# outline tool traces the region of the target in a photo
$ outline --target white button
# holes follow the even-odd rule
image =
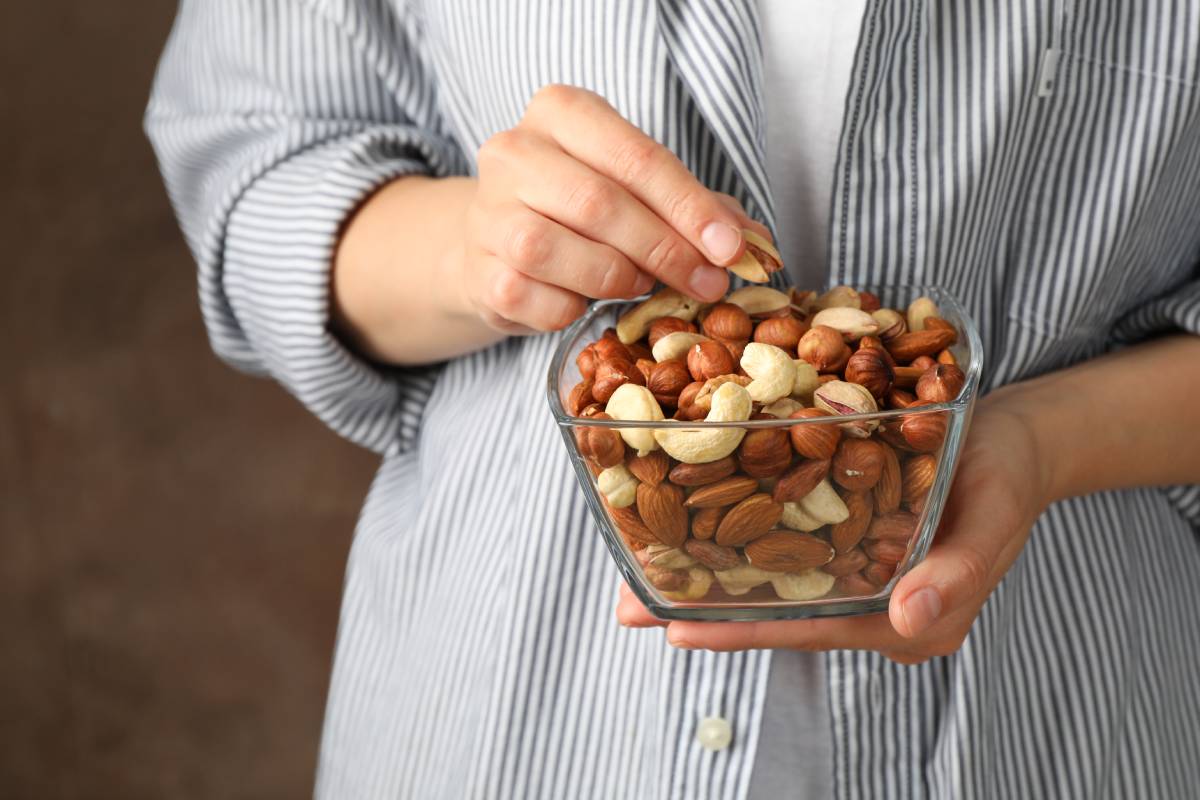
[[[718,751],[728,747],[732,740],[732,727],[728,721],[720,717],[709,717],[702,720],[697,727],[697,739],[702,746],[711,751]]]

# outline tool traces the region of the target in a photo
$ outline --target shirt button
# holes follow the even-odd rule
[[[728,747],[732,740],[732,727],[728,721],[720,717],[709,717],[702,720],[697,727],[697,740],[705,748],[711,751],[719,751]]]

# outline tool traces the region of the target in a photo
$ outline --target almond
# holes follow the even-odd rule
[[[887,539],[867,540],[863,548],[865,553],[874,561],[893,567],[903,560],[907,552],[906,543]]]
[[[656,450],[644,455],[638,455],[631,458],[628,464],[628,469],[641,482],[655,487],[665,479],[669,469],[669,458],[660,450]]]
[[[841,435],[841,429],[835,424],[808,423],[792,426],[789,431],[792,446],[802,457],[813,459],[831,459],[836,451]],[[834,416],[823,409],[810,408],[797,411],[790,415],[790,419],[811,419]]]
[[[736,550],[708,541],[692,539],[687,541],[684,546],[684,550],[693,558],[704,566],[716,571],[731,569],[742,562]]]
[[[764,570],[795,573],[827,565],[834,557],[834,551],[828,542],[811,534],[786,531],[772,531],[757,538],[745,546],[745,553],[750,564]]]
[[[612,507],[605,500],[605,505],[611,518],[616,526],[627,539],[644,545],[660,543],[657,537],[643,523],[637,511],[632,507],[616,509]]]
[[[897,336],[886,342],[887,349],[897,362],[908,363],[921,356],[930,356],[950,346],[957,338],[955,331],[935,328],[928,328],[923,330],[912,331]]]
[[[873,497],[875,512],[879,514],[884,514],[895,511],[899,508],[901,500],[902,472],[898,456],[891,446],[881,442],[880,444],[884,457],[883,466],[879,480],[873,489]]]
[[[880,479],[885,458],[882,445],[874,439],[848,438],[842,441],[832,462],[831,474],[835,482],[843,487],[852,491],[863,491],[872,489]]]
[[[889,408],[896,409],[902,409],[907,408],[916,401],[916,396],[905,390],[894,387],[890,389],[886,398],[886,404]]]
[[[932,455],[925,454],[913,457],[905,463],[903,471],[901,499],[909,504],[923,499],[928,493],[933,483],[937,468],[937,459]]]
[[[809,494],[827,475],[830,467],[830,459],[809,459],[801,462],[784,473],[776,484],[773,490],[773,499],[779,503],[799,501]]]
[[[915,533],[918,521],[916,516],[906,511],[897,511],[891,513],[878,516],[869,525],[866,535],[869,540],[886,540],[898,542],[904,546]]]
[[[737,464],[732,456],[728,456],[712,462],[699,464],[680,464],[671,469],[669,477],[672,482],[680,486],[701,486],[719,481],[733,474],[737,468]]]
[[[835,583],[834,592],[843,597],[861,597],[874,595],[878,591],[878,587],[873,584],[860,573],[841,576]]]
[[[661,543],[674,547],[680,547],[686,539],[688,531],[688,519],[687,512],[683,505],[682,491],[672,484],[664,483],[654,486],[643,483],[637,487],[637,507],[642,520],[645,525]]]
[[[946,320],[938,316],[928,316],[924,318],[924,327],[927,331],[928,329],[948,331],[954,334],[955,338],[951,340],[951,345],[957,341],[957,330],[953,324]]]
[[[773,501],[769,494],[761,493],[749,496],[730,509],[717,528],[715,539],[718,544],[729,546],[742,546],[767,532],[781,519],[783,506]]]
[[[790,465],[792,457],[792,450],[787,429],[779,428],[753,429],[745,435],[737,451],[737,458],[743,472],[755,478],[765,478],[779,475]]]
[[[935,360],[939,363],[958,366],[958,361],[953,352],[947,349],[938,353]]]
[[[841,577],[856,573],[868,565],[869,560],[864,551],[857,547],[835,557],[822,567],[825,572],[836,577]]]
[[[838,553],[845,553],[855,547],[864,537],[872,518],[872,503],[870,494],[866,492],[850,492],[843,495],[843,500],[849,512],[849,516],[843,521],[835,524],[830,528],[830,536],[831,542]]]
[[[881,301],[877,295],[868,291],[858,291],[861,309],[869,313],[881,309]]]
[[[911,366],[896,366],[893,370],[893,386],[897,388],[908,389],[913,389],[924,371],[921,367],[917,367]]]
[[[713,507],[699,510],[692,517],[691,525],[692,529],[692,536],[700,540],[711,540],[714,536],[718,526],[728,509],[724,507]]]
[[[883,586],[891,580],[895,573],[896,569],[895,564],[888,564],[876,561],[869,564],[861,573],[864,579],[870,583],[878,587]]]
[[[743,500],[756,492],[758,488],[757,480],[748,476],[736,475],[704,486],[694,491],[685,502],[685,506],[689,508],[706,508],[730,506]]]

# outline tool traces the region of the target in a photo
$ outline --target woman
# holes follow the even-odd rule
[[[183,1],[146,120],[182,223],[200,266],[201,303],[215,350],[237,367],[274,377],[337,432],[384,455],[350,557],[317,783],[319,797],[979,797],[1184,797],[1197,782],[1198,636],[1200,356],[1200,209],[1199,8],[1196,2],[1010,2],[966,13],[957,2],[786,2],[494,0],[477,4],[365,0]],[[596,297],[633,297],[659,280],[706,301],[720,296],[753,219],[777,232],[794,282],[942,284],[962,298],[984,332],[989,396],[980,402],[946,520],[928,560],[898,584],[888,617],[630,631],[611,623],[616,575],[588,518],[540,393],[555,334]],[[634,628],[654,622],[627,596],[618,617]]]

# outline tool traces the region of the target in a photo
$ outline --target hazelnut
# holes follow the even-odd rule
[[[635,365],[642,374],[646,381],[648,382],[653,369],[656,365],[656,362],[652,359],[638,358]]]
[[[587,378],[575,385],[571,391],[566,405],[568,413],[574,416],[579,416],[584,408],[592,404],[594,401],[592,394],[592,388],[593,382]]]
[[[946,416],[944,412],[907,415],[900,424],[900,433],[907,444],[912,450],[925,453],[932,452],[940,447],[944,439],[947,426]],[[925,401],[918,401],[908,407],[914,409],[926,404]]]
[[[877,561],[872,562],[862,570],[861,574],[865,580],[877,587],[881,587],[888,583],[894,575],[896,570],[895,565],[898,561],[892,564],[887,564]]]
[[[753,324],[747,312],[738,306],[727,302],[717,304],[710,309],[702,324],[703,332],[711,338],[734,341],[743,341],[749,339],[753,329]]]
[[[836,451],[841,435],[840,429],[835,424],[823,424],[809,423],[790,427],[789,432],[792,446],[799,455],[811,459],[831,459]],[[815,407],[797,411],[790,415],[790,419],[812,419],[832,416],[829,412]]]
[[[593,343],[582,350],[578,355],[576,359],[576,364],[582,378],[586,380],[591,380],[594,376],[597,361],[595,347]]]
[[[681,394],[691,381],[691,377],[685,364],[679,360],[670,360],[654,364],[648,377],[646,384],[660,404],[674,406],[678,404]]]
[[[670,333],[679,332],[697,333],[696,327],[690,322],[674,317],[661,317],[650,323],[648,335],[648,343],[651,348],[664,336]]]
[[[833,459],[831,473],[834,481],[846,489],[856,492],[871,490],[878,482],[884,468],[885,455],[881,444],[871,439],[845,439],[841,443]]]
[[[924,499],[931,488],[936,474],[937,466],[937,459],[932,454],[922,454],[909,459],[903,466],[901,499],[906,503],[910,504]]]
[[[602,468],[612,467],[623,462],[625,457],[625,445],[616,429],[585,426],[580,426],[575,428],[575,437],[579,452],[587,459]],[[598,412],[591,416],[596,419],[612,419],[606,413]]]
[[[814,325],[798,340],[797,351],[799,358],[810,363],[820,372],[828,372],[845,363],[849,356],[849,349],[840,332],[827,326]]]
[[[929,369],[936,365],[937,362],[931,357],[927,355],[923,355],[916,358],[910,363],[910,367],[924,371]]]
[[[792,458],[792,451],[787,430],[782,428],[753,429],[747,433],[736,451],[737,458],[743,472],[754,478],[764,478],[779,475],[789,466]]]
[[[704,381],[695,381],[687,385],[678,395],[676,419],[688,420],[703,419],[707,412],[694,406],[695,397],[704,386]]]
[[[953,352],[948,349],[944,349],[938,353],[936,359],[938,363],[955,365],[956,367],[958,365],[958,361]]]
[[[849,357],[845,370],[845,380],[863,386],[877,399],[883,398],[891,387],[893,376],[893,369],[885,350],[872,347],[858,350]]]
[[[753,340],[760,343],[769,344],[787,351],[789,355],[794,354],[799,341],[806,331],[805,324],[789,316],[766,319],[760,323],[754,331]]]
[[[889,408],[896,409],[900,409],[907,408],[916,402],[916,397],[911,393],[899,388],[894,387],[889,390],[886,399],[886,403]]]
[[[632,357],[635,361],[640,359],[655,360],[650,348],[641,342],[635,342],[627,345]]]
[[[721,385],[732,382],[744,387],[749,385],[751,379],[745,376],[733,374],[715,376],[704,382],[702,387],[692,400],[692,404],[706,412],[711,409],[712,396]]]
[[[619,359],[632,362],[636,360],[628,348],[618,340],[614,338],[601,338],[592,345],[595,351],[596,364],[613,359]]]
[[[712,340],[698,343],[690,349],[687,358],[688,369],[695,380],[705,380],[722,375],[733,373],[736,363],[728,349],[720,343]]]
[[[606,403],[618,387],[626,383],[633,383],[639,385],[645,385],[645,379],[641,371],[632,363],[625,359],[616,358],[602,361],[597,365],[592,391],[593,396],[599,403]]]
[[[957,366],[949,364],[938,364],[926,370],[918,380],[916,387],[916,395],[921,400],[933,403],[940,403],[949,402],[955,399],[961,391],[965,383],[965,375]]]
[[[748,342],[743,340],[731,341],[733,340],[717,339],[728,351],[733,359],[735,364],[739,364],[744,353],[745,348]]]

